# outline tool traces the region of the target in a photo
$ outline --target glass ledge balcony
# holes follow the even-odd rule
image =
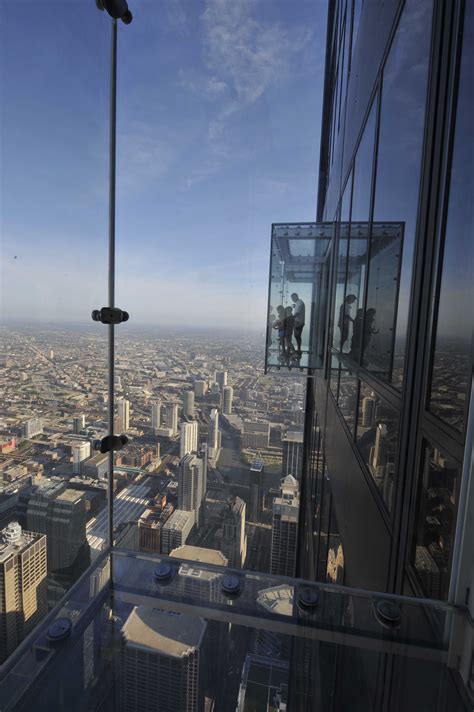
[[[414,712],[447,710],[454,712],[468,709],[461,692],[464,657],[472,642],[472,627],[464,612],[439,602],[385,595],[336,586],[224,568],[194,561],[115,550],[112,557],[106,552],[71,590],[66,601],[21,645],[0,671],[0,708],[3,712],[99,710],[220,711],[252,712],[330,710]]]
[[[302,371],[322,367],[322,358],[324,339],[323,327],[330,273],[330,248],[334,227],[333,223],[301,223],[297,224],[272,224],[271,250],[265,370]]]

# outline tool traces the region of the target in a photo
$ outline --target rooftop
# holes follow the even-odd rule
[[[149,608],[142,606],[137,606],[133,610],[122,629],[123,637],[127,644],[153,652],[162,654],[170,657],[179,658],[192,652],[200,647],[206,627],[206,622],[202,619],[188,615]]]

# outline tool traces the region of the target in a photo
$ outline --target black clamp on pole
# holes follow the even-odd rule
[[[108,12],[111,17],[116,20],[121,19],[124,24],[131,24],[133,17],[129,9],[126,0],[96,0],[96,5],[99,10]]]
[[[93,449],[104,453],[121,450],[128,442],[128,438],[124,435],[109,435],[99,440],[94,441],[93,445]]]
[[[92,320],[106,324],[119,324],[123,322],[128,321],[129,317],[129,313],[116,308],[107,307],[103,307],[99,310],[92,310]]]

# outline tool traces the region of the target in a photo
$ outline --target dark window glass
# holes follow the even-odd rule
[[[402,382],[412,269],[420,181],[431,35],[432,0],[407,0],[383,74],[379,143],[373,218],[375,222],[386,222],[391,221],[404,223],[404,244],[396,328],[394,369],[392,380],[398,388]],[[388,339],[387,328],[389,319],[379,329],[380,352],[384,349],[383,342]]]
[[[472,326],[474,322],[474,296],[472,287],[474,271],[474,214],[473,210],[474,182],[474,145],[472,139],[472,123],[474,111],[474,4],[467,2],[464,30],[462,59],[454,144],[441,285],[432,378],[430,408],[431,412],[461,432],[465,423],[468,395],[471,383],[471,352]]]
[[[361,382],[359,401],[357,428],[357,446],[379,491],[381,496],[390,512],[392,508],[395,484],[397,443],[399,424],[397,411],[367,385]]]
[[[339,377],[339,360],[337,356],[333,355],[331,358],[330,383],[330,389],[337,402],[338,389]]]
[[[355,320],[361,316],[359,309],[363,309],[364,290],[365,290],[368,237],[368,228],[372,175],[375,128],[375,103],[368,119],[361,142],[358,149],[355,161],[348,260],[346,287],[344,303],[340,307],[337,323],[339,334],[341,351],[358,360],[358,354],[353,346],[353,328]]]
[[[349,227],[350,206],[352,179],[352,174],[351,174],[346,185],[341,205],[340,226],[337,264],[335,298],[334,324],[333,337],[333,347],[340,349],[341,330],[339,325],[341,308],[344,298],[347,262]]]
[[[354,430],[357,407],[357,379],[348,371],[341,367],[339,382],[339,387],[338,406],[342,414],[351,433],[353,434]]]
[[[403,234],[403,225],[399,223],[381,223],[373,222],[370,240],[370,251],[367,302],[363,319],[354,323],[353,330],[356,342],[358,333],[362,344],[363,358],[363,365],[383,379],[388,379],[391,371],[396,317],[396,313]]]
[[[358,32],[361,14],[362,10],[363,0],[354,0],[354,17],[353,22],[352,43],[351,54],[353,55],[354,50],[356,43]]]
[[[414,542],[412,553],[412,563],[416,571],[424,593],[427,597],[446,600],[448,595],[453,542],[455,530],[457,507],[459,470],[456,462],[426,441],[421,461],[420,485]]]

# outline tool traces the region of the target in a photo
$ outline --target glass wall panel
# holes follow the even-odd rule
[[[341,308],[344,301],[345,288],[347,264],[348,242],[349,234],[350,206],[352,185],[352,173],[351,173],[346,185],[341,205],[338,245],[338,251],[335,282],[335,303],[333,323],[333,347],[340,349],[342,332],[340,327],[341,317]]]
[[[443,269],[439,301],[431,390],[430,411],[462,433],[464,428],[471,385],[472,355],[472,327],[474,320],[473,278],[474,272],[474,213],[472,197],[474,193],[474,144],[472,138],[472,118],[474,114],[474,95],[472,91],[474,79],[474,5],[467,2],[463,39],[463,47],[454,144],[450,181],[449,198],[443,260]]]
[[[339,358],[333,354],[331,357],[330,380],[330,388],[333,395],[336,401],[337,401],[339,381],[339,375],[340,365]]]
[[[232,567],[270,571],[273,521],[277,532],[281,518],[282,480],[292,475],[284,496],[293,494],[293,533],[298,527],[298,484],[301,460],[306,378],[297,366],[291,372],[264,374],[267,318],[281,305],[295,318],[293,291],[305,305],[305,320],[286,334],[296,352],[298,330],[307,366],[310,341],[313,286],[295,274],[271,293],[268,310],[269,238],[272,224],[300,224],[302,217],[313,215],[317,166],[308,147],[318,142],[319,63],[324,61],[324,27],[318,28],[319,6],[309,3],[287,4],[210,3],[205,13],[198,10],[194,0],[186,0],[170,10],[167,3],[143,3],[131,26],[119,24],[117,162],[117,304],[130,312],[130,320],[116,329],[116,391],[118,424],[124,425],[130,442],[116,456],[115,477],[122,487],[115,498],[114,521],[118,545],[165,554],[182,544],[220,551]],[[312,264],[310,248],[297,252],[300,241],[291,239],[286,244],[302,268]],[[269,57],[269,66],[285,70],[269,75],[259,61],[263,53]],[[278,329],[268,329],[269,347],[278,350]]]
[[[424,442],[420,468],[420,486],[411,561],[425,596],[430,598],[446,600],[448,596],[458,500],[460,471],[455,461],[429,442]]]
[[[431,0],[407,0],[383,73],[383,79],[376,182],[373,220],[379,222],[396,221],[404,224],[404,242],[395,343],[395,354],[392,381],[399,388],[403,378],[405,347],[418,205],[429,63],[433,4]],[[388,321],[385,317],[378,327],[378,333],[373,340],[376,356],[381,362],[380,375],[386,378],[390,375],[383,358],[389,338]],[[397,249],[395,244],[390,251],[394,260]],[[384,297],[391,303],[393,296],[391,292]]]
[[[398,223],[384,223],[373,222],[371,231],[369,268],[367,300],[361,333],[362,351],[362,362],[364,366],[382,378],[387,379],[391,371],[393,355],[400,268],[403,239],[403,225]],[[354,334],[357,331],[354,324]]]
[[[354,432],[357,408],[357,379],[342,365],[341,367],[339,383],[338,406],[342,414],[352,435]]]
[[[0,665],[66,593],[93,560],[89,526],[98,511],[106,508],[108,463],[107,456],[93,451],[94,441],[107,434],[107,327],[91,321],[91,311],[107,303],[108,79],[110,26],[90,1],[73,2],[0,2],[0,224],[1,246],[0,285],[0,641]]]
[[[396,473],[396,458],[398,441],[399,419],[397,411],[366,384],[361,381],[360,390],[356,438],[357,446],[388,510],[391,511],[393,503]]]
[[[360,353],[360,345],[353,344],[354,326],[355,319],[360,321],[363,311],[363,304],[366,279],[368,239],[368,231],[374,150],[376,107],[375,102],[368,118],[355,160],[348,262],[345,296],[344,302],[340,309],[337,326],[339,330],[341,351],[349,355],[358,362]]]

